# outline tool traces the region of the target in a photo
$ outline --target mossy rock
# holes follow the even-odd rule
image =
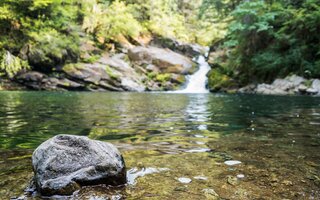
[[[218,69],[212,69],[208,74],[208,82],[209,90],[213,92],[222,91],[228,91],[236,87],[237,85],[234,80],[225,74],[221,73]]]
[[[91,64],[96,62],[97,61],[101,58],[101,55],[93,55],[89,57],[87,57],[82,59],[83,62],[87,63],[91,63]]]
[[[198,64],[194,62],[193,61],[191,69],[189,70],[188,74],[192,74],[196,72],[199,68]]]
[[[155,78],[156,81],[161,82],[166,82],[170,80],[171,78],[171,74],[167,73],[162,73],[164,74],[157,74]]]
[[[69,63],[71,64],[67,64],[63,67],[63,71],[65,71],[67,73],[71,72],[75,72],[79,70],[84,69],[84,65],[80,63]]]
[[[116,74],[115,74],[113,70],[110,66],[106,65],[105,70],[108,75],[113,79],[118,80],[119,78],[120,77]]]

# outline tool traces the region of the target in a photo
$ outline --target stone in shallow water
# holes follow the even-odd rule
[[[113,185],[120,185],[126,183],[126,173],[125,164],[122,156],[115,146],[109,143],[93,140],[83,136],[62,135],[58,135],[42,143],[34,152],[32,158],[32,162],[34,174],[35,174],[34,179],[37,189],[42,195],[69,195],[80,188],[81,186],[102,184]]]
[[[245,177],[245,175],[243,174],[239,174],[238,173],[237,178],[241,179]]]
[[[191,182],[192,180],[189,178],[182,177],[178,178],[178,181],[182,183],[187,184]]]
[[[208,188],[204,189],[202,191],[207,199],[217,200],[220,199],[218,194],[216,193],[214,189]]]
[[[197,135],[194,135],[194,137],[199,138],[205,138],[205,136],[199,134],[195,134]]]
[[[239,182],[237,178],[233,176],[227,176],[227,183],[231,185],[235,186],[239,184]]]
[[[225,161],[224,163],[229,166],[233,166],[236,165],[241,164],[241,161],[233,160],[227,160],[229,161]]]
[[[204,176],[195,176],[194,179],[201,180],[207,180],[208,178]]]
[[[196,148],[198,149],[194,149],[186,150],[186,152],[191,153],[195,153],[210,152],[211,150],[212,149],[204,148]]]

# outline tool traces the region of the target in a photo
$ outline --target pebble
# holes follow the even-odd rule
[[[216,193],[214,189],[206,188],[207,189],[203,189],[202,191],[206,197],[208,199],[217,200],[219,199],[219,195]]]
[[[193,135],[197,138],[204,138],[206,136],[200,135]]]
[[[187,184],[191,182],[192,180],[189,178],[182,177],[178,178],[178,181],[182,183]]]
[[[186,152],[191,153],[195,153],[210,152],[211,150],[212,149],[204,148],[201,148],[197,149],[191,149],[186,151]]]
[[[238,173],[237,178],[241,179],[245,177],[245,175],[243,174],[239,174]]]
[[[204,142],[198,141],[194,142],[199,145],[204,145],[206,143]]]
[[[228,176],[227,179],[227,183],[229,183],[231,185],[235,186],[239,184],[239,182],[237,178],[233,176]]]
[[[204,176],[195,176],[194,179],[201,180],[207,180],[208,178]]]
[[[224,163],[229,166],[231,166],[241,164],[241,161],[233,160],[227,160],[229,161],[225,161]]]

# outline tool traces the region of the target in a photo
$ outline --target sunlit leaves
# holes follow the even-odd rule
[[[0,52],[0,73],[3,72],[9,77],[11,78],[17,73],[23,69],[29,69],[29,67],[28,63],[13,55],[8,51],[2,51],[4,52]]]

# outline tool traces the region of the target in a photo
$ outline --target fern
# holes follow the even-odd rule
[[[17,57],[13,55],[8,51],[4,51],[4,52],[0,54],[0,71],[3,71],[9,78],[13,78],[18,72],[24,69],[28,69],[30,68],[27,62],[28,61],[24,61]]]

